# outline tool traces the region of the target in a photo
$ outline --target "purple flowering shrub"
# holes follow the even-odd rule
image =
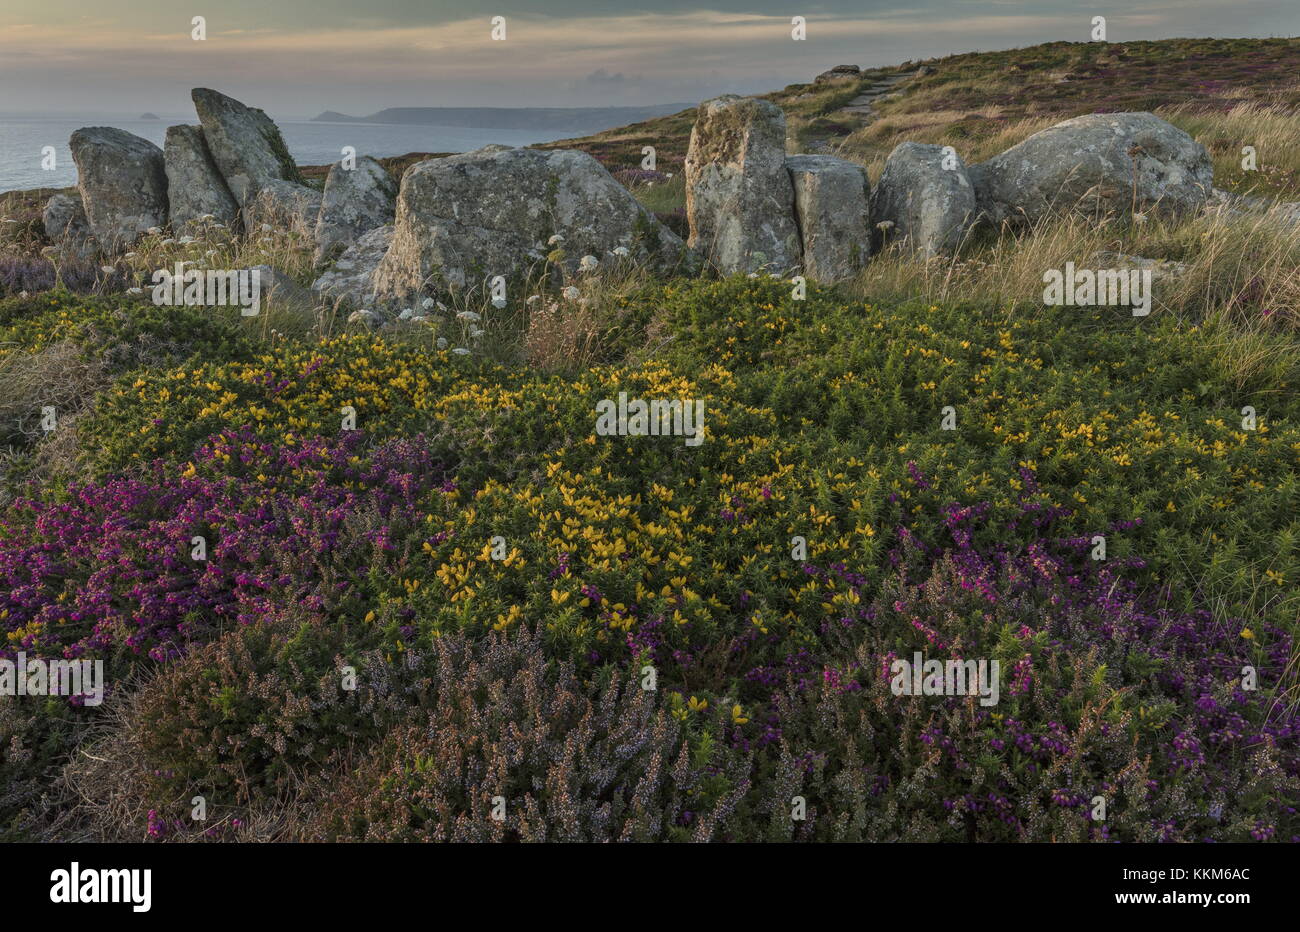
[[[1141,561],[1093,562],[1089,539],[1043,539],[991,551],[973,545],[988,508],[943,506],[948,546],[928,546],[903,527],[889,557],[895,571],[873,598],[861,578],[841,566],[805,568],[828,595],[848,585],[864,595],[861,611],[824,626],[824,653],[786,670],[786,688],[770,703],[756,736],[737,731],[732,741],[758,751],[762,795],[745,803],[768,839],[960,841],[1246,841],[1300,836],[1294,805],[1300,784],[1299,719],[1269,689],[1243,690],[1243,666],[1255,666],[1260,683],[1284,680],[1292,639],[1280,629],[1262,632],[1267,649],[1251,649],[1238,622],[1170,609],[1164,592],[1144,590],[1129,572]],[[890,663],[918,652],[928,659],[998,659],[1002,672],[999,702],[986,708],[976,696],[894,696]],[[791,821],[789,800],[798,794],[807,798],[807,821]],[[1105,800],[1105,821],[1091,818],[1097,796]],[[1024,523],[1051,523],[1030,507]]]
[[[156,462],[140,475],[73,487],[61,501],[18,500],[0,520],[0,618],[9,637],[4,651],[76,657],[88,652],[146,654],[156,661],[176,656],[188,642],[208,640],[223,628],[267,619],[290,605],[345,616],[363,604],[371,565],[389,549],[392,527],[415,522],[419,498],[446,480],[420,439],[387,442],[364,457],[360,433],[344,433],[338,440],[306,439],[292,445],[272,446],[243,429],[216,435],[196,451],[192,465]],[[195,559],[195,537],[204,538],[205,559]]]
[[[133,284],[133,280],[124,269],[116,267],[106,273],[98,262],[92,259],[69,259],[57,267],[48,258],[26,255],[0,255],[0,298],[47,291],[60,284],[69,291],[79,294],[109,294],[122,292]]]

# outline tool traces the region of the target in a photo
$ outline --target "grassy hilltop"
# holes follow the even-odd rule
[[[1027,230],[984,230],[955,256],[929,260],[886,250],[854,281],[795,299],[789,282],[767,276],[663,280],[609,258],[594,272],[536,282],[504,308],[460,301],[374,334],[335,317],[309,328],[272,305],[257,319],[230,309],[160,308],[125,290],[149,270],[182,259],[221,268],[265,260],[309,280],[311,237],[276,230],[239,243],[215,229],[188,241],[148,236],[118,263],[62,288],[17,296],[29,251],[0,258],[0,626],[12,650],[104,659],[112,694],[100,708],[0,700],[0,837],[34,839],[1300,841],[1300,471],[1300,237],[1268,216],[1209,214],[1177,220],[1047,221]],[[770,95],[790,114],[790,149],[841,152],[872,169],[903,139],[952,144],[973,163],[1067,116],[1099,109],[1155,109],[1214,152],[1217,186],[1264,197],[1300,198],[1300,40],[1050,45],[941,59]],[[1102,250],[1177,263],[1145,319],[1123,309],[1044,307],[1041,275]],[[678,208],[690,112],[578,141],[665,216]],[[888,666],[915,653],[1000,663],[1000,700],[894,696]],[[618,396],[704,401],[706,440],[597,436],[596,403]],[[871,87],[919,67],[875,102],[874,120],[842,111]],[[638,175],[642,144],[657,146],[660,175]],[[1239,171],[1241,146],[1258,147],[1260,172]],[[206,796],[209,822],[188,819],[194,794]],[[60,415],[52,433],[39,424],[46,405]],[[806,800],[807,819],[791,819],[792,798]]]

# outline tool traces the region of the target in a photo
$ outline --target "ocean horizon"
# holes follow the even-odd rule
[[[276,120],[292,156],[301,165],[322,165],[339,160],[343,146],[354,146],[358,155],[385,157],[415,152],[468,152],[490,144],[521,146],[547,142],[583,134],[570,128],[549,133],[535,129],[499,129],[456,126],[389,124],[354,122],[320,122],[302,117]],[[168,126],[182,124],[198,125],[195,114],[159,114],[157,121],[104,113],[41,115],[0,112],[0,192],[38,188],[70,187],[77,183],[76,168],[68,145],[72,132],[85,126],[109,126],[128,131],[162,147]],[[55,167],[49,171],[42,167],[44,146],[55,147]],[[587,132],[595,132],[607,127],[594,127]]]

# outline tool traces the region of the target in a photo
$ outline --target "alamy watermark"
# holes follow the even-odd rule
[[[0,657],[0,695],[13,696],[46,696],[51,695],[83,697],[85,706],[99,706],[104,698],[103,660],[87,660],[27,658],[25,652],[19,651],[16,660]]]
[[[1045,272],[1042,281],[1047,285],[1043,293],[1043,303],[1053,306],[1131,306],[1133,316],[1146,316],[1150,313],[1152,300],[1152,269],[1076,269],[1074,262],[1067,262],[1064,270],[1050,269]]]
[[[163,269],[154,270],[152,300],[157,306],[213,306],[236,305],[240,307],[242,316],[258,316],[261,304],[261,270],[257,268],[232,270],[200,269],[185,269],[185,263],[177,262],[173,272]]]
[[[698,446],[703,442],[704,402],[700,400],[633,399],[629,401],[626,392],[619,392],[617,402],[606,398],[598,402],[595,409],[597,413],[596,433],[601,436],[683,436],[687,446]]]
[[[980,705],[987,707],[997,705],[1000,693],[1000,662],[996,660],[925,660],[921,652],[915,652],[913,661],[899,659],[892,662],[890,671],[893,676],[890,688],[894,695],[957,696],[980,695]]]
[[[83,903],[129,903],[136,913],[148,912],[151,907],[151,869],[103,869],[81,868],[79,862],[73,861],[68,869],[57,869],[51,873],[50,901],[54,903],[72,904]]]

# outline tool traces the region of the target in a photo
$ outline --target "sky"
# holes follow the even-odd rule
[[[1091,3],[1074,0],[830,0],[814,3],[797,0],[637,0],[458,3],[441,0],[0,0],[0,112],[138,114],[147,110],[163,115],[188,112],[190,87],[211,86],[284,119],[309,117],[328,109],[361,116],[393,106],[608,106],[695,102],[724,92],[759,93],[806,81],[835,64],[886,65],[968,51],[1002,49],[1058,40],[1089,41],[1094,15],[1104,15],[1110,42],[1177,37],[1300,36],[1300,0],[1133,0]],[[807,39],[797,42],[790,36],[795,15],[806,19]],[[505,40],[492,39],[492,17],[505,17]],[[205,18],[206,40],[192,39],[193,17]]]

